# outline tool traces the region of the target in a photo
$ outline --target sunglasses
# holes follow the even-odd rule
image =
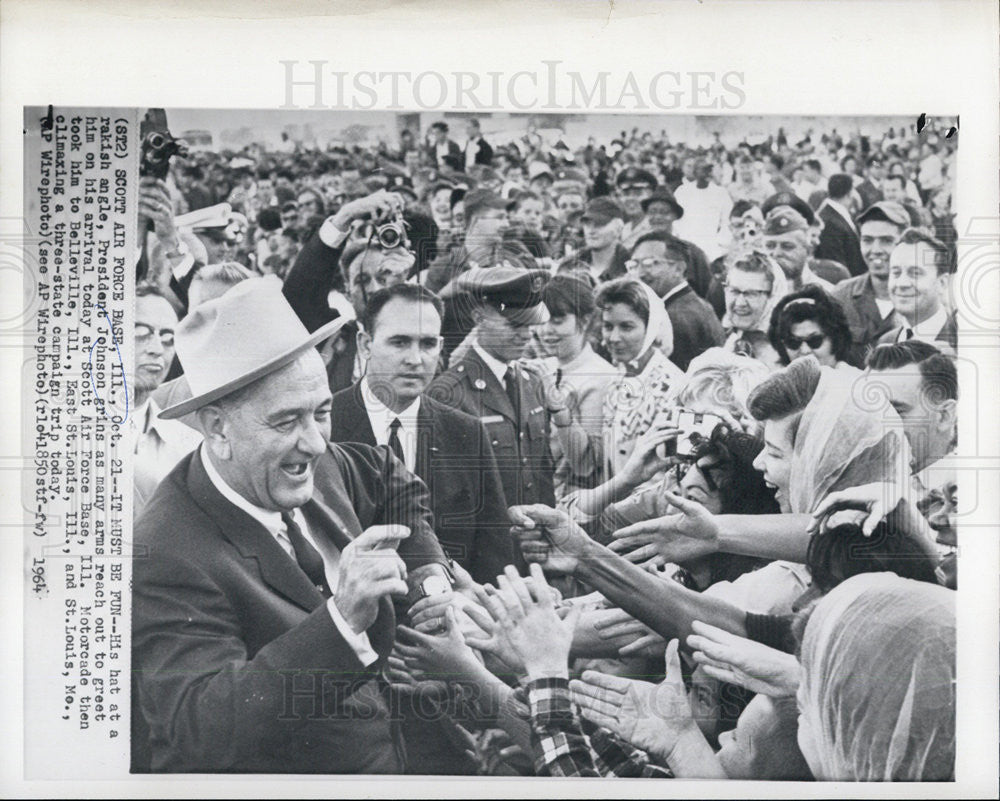
[[[807,344],[811,350],[815,350],[819,349],[827,338],[825,334],[819,333],[802,338],[790,335],[783,339],[783,343],[788,350],[793,351],[798,350],[803,343]]]

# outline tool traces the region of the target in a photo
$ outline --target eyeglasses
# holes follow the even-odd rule
[[[724,284],[724,290],[735,299],[758,300],[765,298],[770,294],[770,290],[741,290],[733,288],[728,284]]]
[[[634,272],[641,268],[647,269],[656,265],[667,263],[667,260],[660,257],[648,257],[640,260],[632,259],[628,260],[624,263],[627,271]]]
[[[136,323],[134,336],[136,344],[140,346],[144,345],[149,342],[153,335],[158,333],[161,344],[164,348],[173,347],[174,343],[174,331],[171,329],[162,329],[158,332],[150,326],[142,323]]]
[[[827,338],[825,334],[821,333],[817,333],[804,337],[798,337],[790,335],[783,339],[783,343],[788,350],[795,351],[799,349],[802,344],[807,344],[811,350],[818,350]]]
[[[710,471],[718,467],[718,464],[706,465],[699,465],[697,459],[693,459],[678,462],[674,467],[674,476],[676,483],[679,487],[684,477],[692,467],[696,469],[701,474],[704,479],[707,489],[712,492],[716,492],[719,488],[717,483],[712,476]]]

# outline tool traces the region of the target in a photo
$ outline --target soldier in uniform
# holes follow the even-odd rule
[[[531,326],[545,322],[549,316],[542,302],[542,290],[550,274],[543,270],[529,270],[503,261],[493,266],[470,269],[454,282],[455,302],[467,305],[476,324],[464,353],[430,385],[428,393],[434,399],[478,417],[487,430],[499,469],[507,505],[540,503],[554,506],[553,461],[549,446],[550,415],[561,411],[556,400],[547,405],[542,381],[520,362],[531,340]]]

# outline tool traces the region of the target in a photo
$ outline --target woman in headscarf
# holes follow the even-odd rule
[[[799,717],[798,743],[815,777],[821,780],[877,781],[954,781],[955,733],[955,661],[956,643],[955,594],[948,589],[883,573],[858,575],[843,582],[816,605],[806,627],[801,649],[802,677],[798,695]]]
[[[726,312],[721,322],[728,336],[723,346],[725,350],[756,358],[773,370],[780,366],[780,360],[767,335],[772,312],[778,301],[788,293],[788,283],[782,270],[770,256],[760,252],[752,251],[737,257],[728,265],[724,287]]]
[[[637,439],[650,429],[656,419],[667,407],[666,401],[672,385],[684,375],[668,358],[673,346],[672,328],[662,301],[645,283],[633,278],[621,278],[605,285],[598,294],[596,303],[601,312],[602,337],[614,364],[620,371],[620,378],[608,388],[603,405],[604,456],[606,465],[605,478],[612,476],[622,468],[630,455]]]

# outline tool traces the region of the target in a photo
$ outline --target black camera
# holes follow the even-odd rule
[[[142,140],[139,170],[142,177],[150,177],[165,180],[169,170],[170,159],[175,155],[185,157],[188,153],[186,145],[183,141],[172,136],[167,125],[166,114],[163,109],[149,109],[140,126],[140,133]]]
[[[381,217],[373,222],[367,223],[364,229],[364,235],[368,242],[377,241],[382,249],[388,250],[409,245],[406,231],[407,225],[404,220],[401,213],[397,212],[390,215]]]

